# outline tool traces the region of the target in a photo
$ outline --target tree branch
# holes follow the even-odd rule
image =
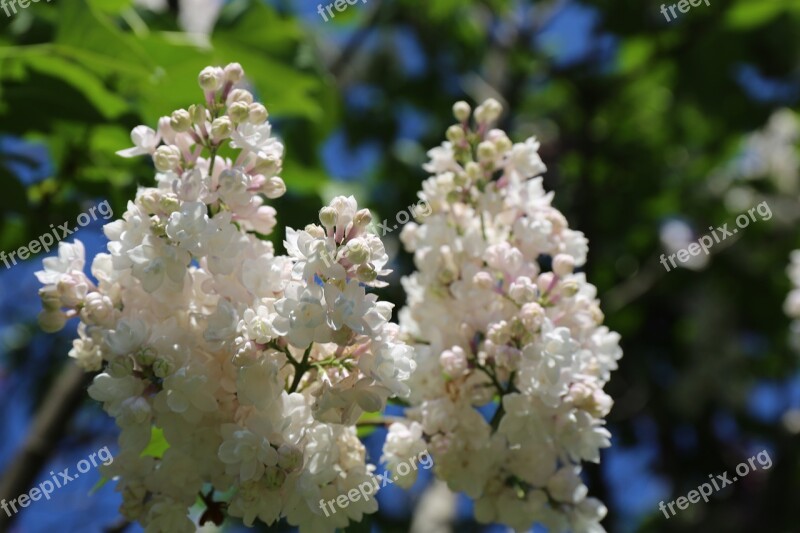
[[[86,389],[95,375],[86,372],[71,361],[66,364],[45,398],[35,417],[25,441],[11,462],[0,484],[0,499],[11,500],[28,491],[36,483],[36,477],[45,465],[64,434],[73,416],[85,399]],[[5,531],[17,515],[15,514],[0,513],[0,531]]]

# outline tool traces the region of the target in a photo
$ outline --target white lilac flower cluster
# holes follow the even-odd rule
[[[613,404],[603,389],[622,354],[618,334],[604,327],[595,289],[575,267],[584,264],[588,250],[585,235],[570,229],[564,216],[551,205],[552,193],[544,193],[540,175],[545,171],[534,137],[515,145],[502,130],[490,128],[503,110],[498,102],[490,99],[473,110],[463,101],[453,107],[458,123],[447,130],[447,142],[429,152],[430,161],[423,168],[434,175],[425,181],[420,197],[430,204],[433,213],[420,222],[405,225],[400,239],[413,254],[417,271],[403,280],[409,305],[399,313],[402,333],[417,344],[417,369],[412,376],[407,420],[391,425],[382,457],[392,467],[419,449],[427,448],[433,456],[436,474],[455,491],[463,492],[475,500],[475,515],[480,522],[501,522],[525,532],[536,522],[547,526],[549,531],[603,532],[600,522],[607,510],[600,501],[589,497],[580,476],[582,461],[599,462],[599,449],[610,445],[603,419]],[[490,422],[476,409],[500,400]]]
[[[789,293],[784,303],[784,311],[793,321],[790,328],[790,341],[792,346],[795,350],[800,351],[800,250],[794,250],[790,255],[790,263],[787,269],[787,273],[792,285],[792,289]]]
[[[115,479],[125,499],[120,512],[128,519],[140,521],[148,532],[191,532],[197,528],[187,515],[200,496],[208,508],[200,521],[220,522],[225,512],[251,525],[258,519],[269,525],[282,517],[303,531],[331,531],[376,510],[375,500],[355,502],[327,519],[317,502],[334,498],[370,479],[375,466],[365,463],[365,448],[356,436],[355,420],[364,412],[381,411],[390,396],[408,394],[407,380],[414,369],[413,349],[399,340],[399,326],[389,323],[392,306],[364,289],[381,285],[388,257],[380,240],[365,230],[371,219],[368,209],[358,209],[354,198],[338,197],[320,211],[320,223],[286,233],[287,256],[276,256],[271,243],[261,239],[275,226],[275,210],[264,202],[286,192],[280,173],[284,146],[272,136],[266,108],[241,86],[243,71],[237,63],[224,68],[206,67],[198,77],[206,101],[161,119],[156,131],[141,125],[131,132],[135,147],[121,152],[123,156],[149,155],[156,168],[156,187],[140,188],[122,218],[105,226],[109,253],[97,254],[90,267],[96,283],[84,274],[84,248],[80,242],[60,244],[58,257],[44,260],[41,325],[50,332],[60,329],[69,317],[80,316],[79,334],[70,353],[85,370],[99,372],[88,390],[121,427],[119,454],[104,474]],[[143,452],[159,430],[169,446],[160,458]]]

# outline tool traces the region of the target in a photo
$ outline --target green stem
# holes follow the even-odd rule
[[[371,419],[359,420],[356,422],[356,426],[388,425],[395,422],[403,422],[407,420],[402,417],[394,416],[385,416],[375,419]]]

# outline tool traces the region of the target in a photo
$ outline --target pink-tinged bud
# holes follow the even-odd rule
[[[217,91],[222,85],[224,77],[224,71],[218,67],[207,67],[202,70],[198,77],[198,82],[201,88],[205,91]]]
[[[192,124],[192,118],[189,112],[184,109],[180,109],[173,112],[170,118],[170,125],[174,131],[180,133],[190,131]]]
[[[215,141],[220,141],[229,138],[233,130],[233,125],[231,119],[227,115],[222,117],[219,117],[214,120],[211,126],[211,135]]]
[[[263,192],[267,198],[272,199],[278,198],[284,195],[286,191],[286,186],[284,181],[279,176],[269,177],[261,188],[261,192]]]
[[[238,83],[242,79],[244,75],[244,71],[242,67],[239,63],[234,63],[227,64],[224,70],[224,77],[225,81],[233,84]]]
[[[467,357],[463,349],[458,346],[454,346],[452,349],[443,351],[440,357],[440,363],[445,373],[454,378],[462,376],[466,371],[468,367]]]
[[[532,332],[536,332],[541,327],[545,314],[544,310],[541,305],[535,302],[530,302],[523,305],[519,313],[519,317],[522,324],[526,329]]]
[[[489,272],[482,271],[477,273],[473,277],[473,283],[480,288],[486,290],[491,290],[495,285],[494,280]]]
[[[240,123],[248,120],[250,116],[250,109],[249,105],[245,102],[235,102],[228,107],[228,115],[234,123]]]
[[[262,124],[269,118],[269,114],[266,108],[263,104],[259,103],[250,103],[249,106],[249,121],[254,124]]]
[[[227,100],[227,105],[229,106],[236,102],[243,102],[249,105],[253,103],[253,95],[248,91],[244,89],[234,89],[229,93]]]
[[[552,267],[555,274],[560,277],[564,277],[570,274],[574,271],[575,261],[572,256],[565,254],[557,254],[553,260]]]
[[[154,165],[159,172],[168,172],[176,169],[180,164],[182,159],[182,155],[179,148],[177,146],[169,145],[163,145],[156,149],[153,159]]]

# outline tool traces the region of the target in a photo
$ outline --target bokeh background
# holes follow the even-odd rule
[[[597,286],[608,326],[621,333],[625,355],[608,388],[617,403],[608,420],[614,439],[599,465],[586,469],[590,490],[610,508],[605,525],[610,532],[799,532],[797,508],[800,501],[800,375],[791,322],[782,309],[790,284],[785,272],[791,250],[800,246],[798,165],[800,77],[800,1],[711,0],[667,23],[657,2],[636,0],[365,0],[325,23],[312,0],[52,0],[0,17],[0,250],[11,251],[106,199],[119,215],[139,184],[152,183],[153,169],[145,158],[122,160],[114,151],[130,146],[129,130],[199,100],[195,74],[206,65],[240,61],[288,149],[284,173],[289,193],[276,203],[280,225],[274,236],[279,249],[284,226],[303,227],[333,194],[350,194],[388,220],[416,201],[426,150],[441,142],[454,100],[495,97],[507,107],[501,121],[514,141],[538,135],[548,169],[544,184],[571,223],[591,240],[587,276]],[[76,382],[66,356],[75,327],[47,336],[36,326],[39,255],[11,268],[0,267],[0,477],[11,472],[38,410],[56,403],[56,420],[45,444],[35,450],[36,483],[106,445],[116,450],[114,425],[84,392],[69,395]],[[100,475],[94,471],[21,512],[11,526],[1,515],[0,531],[142,531],[118,520],[119,497],[110,482],[90,494]],[[381,512],[349,531],[504,531],[474,524],[466,497],[448,498],[424,475],[409,493],[388,487],[379,493]],[[667,273],[657,259],[671,253],[765,200],[774,217],[755,223],[686,266]],[[766,448],[774,463],[668,520],[656,508]],[[384,237],[396,273],[382,296],[403,305],[398,279],[412,268],[394,233]],[[100,220],[77,233],[90,256],[105,249]],[[367,436],[372,461],[378,461],[382,431]],[[231,522],[224,529],[238,532],[242,525]]]

